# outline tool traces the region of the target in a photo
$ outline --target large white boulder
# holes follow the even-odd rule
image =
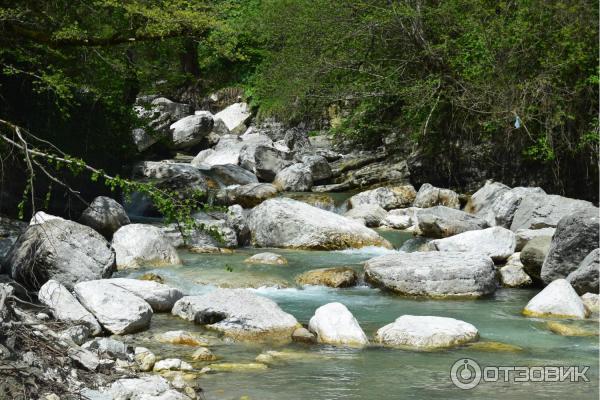
[[[467,231],[451,237],[431,241],[428,245],[436,250],[446,252],[467,252],[484,254],[490,257],[495,261],[500,261],[505,260],[515,252],[516,242],[515,234],[511,231],[501,227],[494,227],[481,230]]]
[[[251,114],[248,104],[242,102],[238,102],[240,103],[235,103],[229,106],[215,115],[213,119],[220,119],[225,125],[230,132],[234,134],[239,134],[243,133],[246,129],[246,121],[250,118]]]
[[[454,347],[477,340],[479,335],[475,326],[463,321],[451,318],[432,316],[425,316],[403,315],[391,323],[379,329],[376,334],[377,341],[383,344],[421,350],[427,350]]]
[[[365,279],[376,286],[380,286],[399,294],[411,296],[421,296],[445,298],[450,297],[477,297],[493,293],[497,287],[496,272],[493,261],[487,256],[478,253],[466,254],[459,252],[414,252],[412,253],[398,253],[388,254],[370,259],[364,264],[365,274]]]
[[[122,227],[113,235],[112,244],[116,254],[116,264],[118,269],[135,268],[145,265],[159,266],[180,264],[181,262],[176,250],[168,239],[159,228],[151,225],[143,224],[131,224]]]
[[[568,215],[561,219],[553,236],[547,255],[544,260],[541,269],[541,278],[545,283],[549,283],[558,278],[565,278],[571,273],[578,269],[581,263],[592,250],[598,248],[600,237],[600,218],[598,208],[593,207]]]
[[[125,334],[140,331],[145,329],[149,326],[153,312],[149,304],[141,298],[137,296],[129,291],[112,284],[105,280],[98,280],[78,283],[74,289],[77,298],[85,308],[93,314],[103,327],[112,333],[117,334]]]
[[[516,231],[520,229],[538,229],[548,227],[556,227],[562,218],[575,213],[588,211],[595,212],[598,216],[598,209],[594,207],[592,203],[588,201],[573,199],[557,195],[545,195],[530,196],[524,197],[520,203],[514,215],[510,228],[511,230]]]
[[[203,138],[207,136],[211,131],[214,124],[213,117],[208,111],[199,115],[192,115],[184,117],[171,125],[170,130],[172,137],[173,144],[175,148],[184,148],[193,146],[201,142]]]
[[[319,208],[292,199],[278,198],[267,200],[253,209],[249,215],[248,222],[251,231],[252,241],[257,247],[275,247],[324,250],[332,250],[350,248],[358,248],[368,246],[379,246],[391,248],[391,244],[374,231],[366,227],[359,222]]]
[[[514,216],[522,200],[529,197],[538,198],[546,194],[544,190],[538,187],[516,187],[507,191],[503,191],[494,201],[491,208],[486,216],[490,225],[496,225],[508,228],[511,226]]]
[[[6,257],[6,264],[10,269],[12,278],[30,288],[39,289],[48,279],[54,279],[70,289],[76,282],[110,277],[114,269],[115,263],[115,254],[104,237],[90,227],[71,221],[59,219],[52,219],[43,223],[29,226],[19,237]]]
[[[184,319],[205,325],[209,328],[221,332],[230,337],[242,340],[276,340],[286,341],[291,340],[291,335],[298,326],[296,319],[291,315],[285,312],[273,301],[243,289],[218,289],[207,294],[199,296],[186,296],[179,300],[173,308],[172,313]]]
[[[465,211],[476,215],[488,221],[493,220],[492,206],[496,199],[510,189],[509,187],[499,182],[487,181],[483,187],[482,187],[470,197],[465,207]]]
[[[176,301],[183,297],[183,293],[178,289],[167,286],[167,285],[152,281],[122,278],[113,278],[105,281],[128,291],[136,295],[146,301],[152,308],[155,312],[167,312],[171,310]]]
[[[534,317],[551,317],[574,318],[581,319],[585,318],[589,313],[581,299],[566,279],[557,279],[551,283],[528,302],[523,311],[523,315]]]
[[[38,298],[40,302],[50,308],[53,315],[57,320],[71,322],[75,324],[79,324],[84,325],[90,329],[90,333],[94,335],[100,334],[102,329],[95,317],[79,303],[75,297],[61,284],[54,280],[50,280],[42,286],[38,292]]]
[[[322,306],[317,309],[314,315],[310,320],[308,329],[317,336],[317,341],[321,343],[355,346],[362,346],[368,344],[368,339],[357,321],[349,310],[342,303],[334,302]]]

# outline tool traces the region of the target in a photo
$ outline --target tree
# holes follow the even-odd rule
[[[42,187],[52,186],[54,193],[61,185],[72,197],[82,190],[81,200],[85,197],[90,177],[63,177],[65,170],[74,173],[86,166],[95,165],[111,188],[131,187],[131,182],[120,182],[116,177],[132,160],[130,130],[139,123],[131,107],[140,90],[151,90],[160,79],[169,87],[175,87],[188,80],[191,70],[178,68],[182,51],[194,52],[189,43],[198,43],[216,23],[213,10],[217,3],[181,0],[159,1],[141,1],[86,0],[42,2],[25,0],[18,2],[0,2],[0,114],[1,154],[8,163],[2,171],[4,199],[0,206],[6,213],[15,204],[10,194],[25,190],[29,209],[44,202]],[[70,167],[60,172],[51,168],[60,159],[61,167]]]
[[[482,0],[452,0],[336,1],[326,0],[310,1],[266,0],[258,25],[268,53],[254,81],[256,97],[262,111],[294,120],[322,118],[324,110],[333,105],[345,112],[336,130],[340,135],[375,145],[381,144],[385,138],[396,137],[398,152],[417,150],[428,157],[427,165],[448,179],[441,184],[462,186],[459,164],[470,162],[462,150],[475,146],[486,146],[481,162],[493,165],[519,165],[533,175],[540,175],[551,190],[597,199],[598,159],[598,11],[596,2],[545,1],[497,2]],[[523,180],[521,169],[498,171],[496,178],[516,183]]]

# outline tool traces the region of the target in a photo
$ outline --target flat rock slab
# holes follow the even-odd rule
[[[367,246],[378,246],[391,248],[391,244],[374,231],[366,227],[361,223],[334,213],[320,209],[292,199],[279,198],[267,200],[251,211],[248,220],[253,242],[257,247],[275,247],[320,250],[334,250],[350,248],[359,248]]]
[[[421,350],[428,350],[453,347],[476,341],[479,336],[478,331],[473,325],[463,321],[451,318],[432,316],[423,316],[403,315],[395,320],[394,322],[379,329],[376,334],[377,342],[387,345],[402,347]]]
[[[40,302],[50,308],[51,312],[57,320],[70,322],[87,326],[90,330],[90,334],[97,335],[102,331],[101,326],[93,315],[79,303],[75,297],[69,292],[65,286],[54,280],[48,280],[40,289],[38,293],[38,298]]]
[[[75,285],[75,295],[84,307],[93,314],[103,327],[112,333],[117,334],[123,334],[132,333],[146,329],[150,324],[151,319],[153,312],[149,304],[141,298],[137,296],[129,291],[112,284],[104,280],[82,282]]]
[[[493,262],[490,257],[481,254],[473,253],[467,254],[459,252],[414,252],[412,253],[397,253],[380,256],[369,260],[365,263],[365,279],[372,284],[388,289],[396,293],[409,296],[420,296],[441,298],[462,297],[480,297],[494,292],[497,286],[496,271]]]
[[[176,303],[172,311],[173,314],[190,321],[205,325],[209,328],[222,332],[226,335],[238,340],[276,340],[289,341],[293,332],[298,326],[297,320],[291,315],[285,312],[273,301],[243,289],[218,289],[205,295],[199,296],[188,296],[184,297]]]
[[[494,227],[485,229],[465,232],[448,238],[433,240],[429,244],[433,249],[444,252],[448,251],[457,252],[462,252],[477,253],[489,256],[495,261],[501,261],[505,260],[515,252],[516,243],[515,234],[509,230],[501,227]]]
[[[112,279],[106,280],[106,282],[117,286],[130,292],[145,300],[152,308],[155,312],[170,312],[176,301],[183,297],[183,293],[178,289],[156,282],[144,280],[121,278],[114,278]]]

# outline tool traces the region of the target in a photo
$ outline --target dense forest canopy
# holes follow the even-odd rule
[[[448,186],[465,186],[462,172],[472,163],[485,164],[509,184],[543,184],[553,191],[597,200],[598,160],[598,2],[570,1],[405,0],[401,1],[263,0],[140,0],[118,1],[108,0],[42,1],[0,1],[0,119],[22,127],[66,152],[112,173],[126,173],[137,156],[131,145],[130,129],[143,124],[131,110],[137,95],[155,93],[197,105],[215,89],[240,87],[259,118],[273,117],[291,124],[306,122],[315,129],[329,130],[338,138],[360,143],[365,148],[374,148],[384,143],[402,158],[417,155]],[[3,193],[23,191],[25,167],[21,156],[5,142],[2,146],[2,158],[21,167],[3,169]],[[3,125],[2,134],[12,135],[10,125]]]

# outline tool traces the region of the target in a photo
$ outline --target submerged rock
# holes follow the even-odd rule
[[[349,310],[341,303],[334,302],[325,305],[318,308],[309,322],[309,330],[317,336],[317,341],[321,343],[355,346],[363,346],[368,344],[368,339],[357,321]]]
[[[353,208],[347,211],[343,216],[359,221],[369,227],[376,227],[380,226],[382,222],[387,216],[387,212],[377,204],[364,204]]]
[[[145,224],[130,224],[121,228],[114,234],[113,238],[112,245],[116,253],[116,263],[118,269],[137,268],[146,265],[158,266],[182,264],[176,250],[158,227]]]
[[[582,301],[575,291],[567,281],[563,279],[557,279],[551,283],[533,298],[529,302],[525,307],[523,311],[523,315],[534,317],[548,317],[571,318],[577,318],[582,319],[587,317],[588,313]]]
[[[522,347],[511,344],[501,342],[489,341],[476,341],[468,344],[468,348],[474,350],[488,352],[520,352],[524,350]]]
[[[213,361],[217,360],[217,358],[208,348],[204,347],[198,347],[194,352],[191,358],[195,361]]]
[[[176,301],[183,297],[183,293],[179,290],[157,282],[123,278],[113,278],[105,281],[131,292],[144,300],[152,307],[153,311],[160,312],[170,312]]]
[[[348,200],[350,207],[357,208],[363,205],[377,205],[386,210],[410,207],[415,199],[416,195],[416,191],[412,185],[400,186],[382,187],[365,191],[353,196]]]
[[[54,219],[41,224],[29,226],[17,240],[6,259],[6,263],[9,267],[12,278],[30,288],[37,289],[50,279],[56,280],[69,289],[78,282],[110,277],[115,267],[115,255],[109,244],[104,237],[91,228],[68,220]]]
[[[95,198],[89,206],[83,213],[80,218],[80,222],[96,230],[108,239],[112,238],[113,234],[121,227],[130,223],[129,217],[127,215],[124,208],[117,202],[109,197],[101,196]]]
[[[57,320],[81,324],[85,325],[90,329],[90,333],[94,335],[100,334],[102,329],[95,317],[79,303],[75,297],[61,284],[54,280],[50,280],[40,287],[38,294],[38,298],[40,302],[50,308],[53,315]]]
[[[446,297],[478,297],[495,292],[497,283],[493,261],[487,256],[481,254],[473,253],[467,256],[463,253],[457,252],[415,252],[413,253],[401,253],[384,255],[370,259],[365,264],[365,279],[374,285],[383,287],[399,294],[411,296]]]
[[[501,227],[492,227],[487,229],[472,231],[467,231],[451,237],[431,241],[428,245],[436,250],[444,252],[448,251],[453,252],[462,252],[477,253],[489,256],[495,261],[500,261],[505,260],[514,253],[516,244],[515,236],[513,232]]]
[[[242,289],[218,289],[205,295],[199,296],[187,296],[178,301],[171,312],[177,316],[196,323],[205,325],[235,339],[246,340],[280,340],[287,341],[291,339],[291,334],[299,324],[293,316],[283,311],[276,303],[271,300]]]
[[[370,246],[379,246],[391,248],[391,244],[380,236],[376,232],[353,220],[291,199],[280,198],[267,200],[251,211],[248,220],[253,242],[257,247],[276,247],[321,250],[332,250]]]
[[[292,335],[292,340],[295,342],[311,344],[318,342],[316,336],[307,329],[303,327],[302,327],[295,329]]]
[[[435,187],[428,183],[424,183],[420,188],[416,195],[413,206],[421,208],[426,208],[440,205],[456,209],[460,209],[460,203],[458,194],[450,189],[442,189]]]
[[[444,238],[459,234],[464,232],[485,229],[488,225],[486,221],[477,217],[459,210],[450,208],[443,206],[436,206],[416,211],[416,216],[420,233],[424,236],[436,238]]]
[[[207,371],[224,372],[242,372],[263,371],[268,369],[268,366],[262,363],[219,363],[215,364],[210,364]]]
[[[423,316],[403,315],[395,320],[394,322],[379,329],[376,334],[376,340],[382,344],[422,350],[428,350],[453,347],[478,340],[479,335],[478,330],[472,325],[466,322],[451,318],[432,316]]]
[[[355,286],[358,280],[357,273],[352,268],[346,267],[336,267],[334,268],[325,268],[308,271],[299,275],[295,279],[297,283],[304,285],[321,285],[335,288],[339,288]]]
[[[263,253],[259,253],[252,256],[244,260],[245,263],[252,264],[261,264],[280,265],[284,265],[288,263],[287,259],[280,255],[275,253],[265,252]]]
[[[199,346],[206,346],[208,343],[195,335],[189,332],[181,330],[171,331],[165,332],[157,336],[157,340],[162,343],[167,343],[176,345]]]
[[[590,327],[585,327],[573,324],[574,323],[565,323],[554,321],[549,321],[545,324],[551,332],[564,336],[598,336],[599,334],[597,325],[590,329]]]
[[[139,297],[128,291],[103,280],[96,281],[82,282],[75,285],[74,291],[77,298],[85,308],[93,314],[103,327],[112,333],[117,334],[121,334],[132,333],[146,329],[149,326],[152,315],[152,309],[149,304]]]
[[[541,278],[545,283],[549,283],[556,279],[567,277],[571,272],[575,271],[590,252],[598,247],[600,236],[600,218],[598,212],[598,208],[590,208],[567,216],[559,221],[556,232],[552,239],[548,253],[541,270]]]

